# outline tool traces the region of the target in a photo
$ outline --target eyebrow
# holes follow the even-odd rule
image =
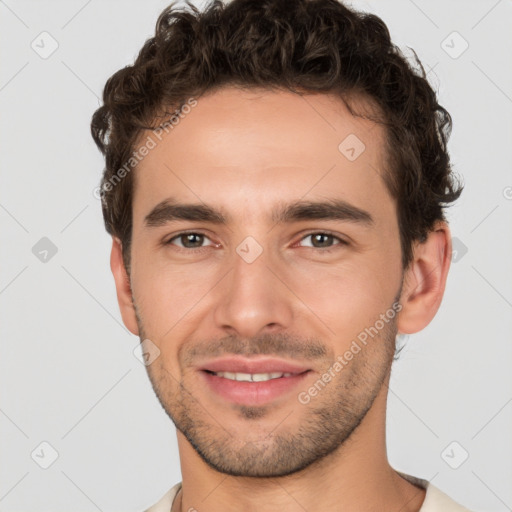
[[[328,199],[321,201],[306,201],[300,200],[290,203],[277,205],[273,210],[270,216],[271,221],[276,224],[297,222],[305,220],[338,220],[347,221],[369,226],[374,225],[374,220],[370,213],[341,199]],[[205,222],[220,225],[225,225],[231,223],[231,217],[212,207],[205,204],[195,203],[180,203],[171,197],[157,204],[146,216],[144,220],[144,225],[149,228],[162,226],[176,220],[182,220],[196,222]]]

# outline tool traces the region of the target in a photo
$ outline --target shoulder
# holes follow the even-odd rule
[[[170,512],[172,505],[174,499],[176,495],[181,487],[181,482],[179,482],[170,489],[161,497],[159,501],[152,506],[145,510],[144,512]]]
[[[451,498],[426,480],[421,479],[401,473],[400,474],[405,478],[411,482],[426,489],[425,499],[419,512],[473,512],[456,502]],[[181,486],[181,481],[166,492],[157,503],[143,512],[170,512],[173,501]]]
[[[427,489],[425,499],[419,512],[436,512],[440,511],[445,512],[471,512],[470,510],[456,502],[451,498],[436,487],[429,483],[426,489]]]
[[[419,511],[420,512],[472,512],[449,497],[449,496],[433,485],[427,480],[419,478],[397,471],[402,477],[417,486],[426,489],[425,499]]]

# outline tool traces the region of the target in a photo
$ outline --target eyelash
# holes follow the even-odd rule
[[[305,239],[314,235],[326,235],[331,237],[339,242],[330,247],[326,248],[308,247],[323,253],[330,253],[338,247],[341,246],[347,246],[350,244],[348,242],[335,235],[335,234],[328,231],[314,231],[304,235],[299,241],[300,243]],[[185,235],[200,235],[209,238],[206,234],[200,232],[192,231],[187,232],[182,232],[175,235],[170,239],[162,244],[165,246],[172,245],[173,241]],[[191,252],[201,252],[216,244],[213,244],[208,246],[196,248],[190,248],[175,246],[178,250],[190,253]]]

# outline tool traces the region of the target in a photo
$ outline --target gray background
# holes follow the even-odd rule
[[[156,502],[167,489],[181,479],[174,428],[153,393],[144,367],[136,357],[138,340],[122,326],[109,265],[110,239],[104,230],[99,201],[94,197],[104,163],[89,134],[89,123],[107,77],[133,60],[146,38],[151,37],[157,17],[168,1],[34,1],[0,0],[1,197],[0,202],[1,241],[0,311],[2,328],[0,434],[0,511],[138,511]],[[384,18],[397,45],[415,48],[454,123],[450,147],[454,167],[463,177],[467,188],[459,202],[448,212],[456,249],[442,307],[428,329],[407,339],[407,346],[393,369],[388,414],[388,447],[390,462],[396,469],[427,479],[472,510],[511,511],[512,487],[511,282],[512,138],[512,5],[511,1],[378,0],[352,4]],[[47,470],[40,466],[51,463],[53,450],[59,455]],[[49,56],[45,54],[57,43],[59,47]]]

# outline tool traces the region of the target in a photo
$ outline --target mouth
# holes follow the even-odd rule
[[[295,389],[312,369],[279,359],[248,359],[237,357],[230,357],[209,362],[199,367],[199,372],[208,389],[217,396],[229,402],[241,405],[263,405],[286,395]]]
[[[240,382],[264,382],[266,381],[284,377],[290,377],[297,374],[286,372],[258,373],[244,373],[222,372],[212,372],[207,370],[205,371],[209,373],[226,379],[233,380]]]

